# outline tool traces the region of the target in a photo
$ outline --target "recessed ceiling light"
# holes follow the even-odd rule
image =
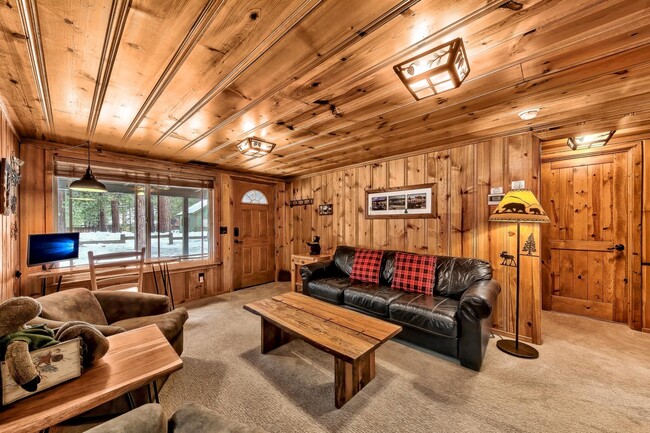
[[[540,108],[534,108],[532,109],[528,109],[520,112],[518,115],[522,120],[531,120],[537,117],[538,114],[540,110]]]

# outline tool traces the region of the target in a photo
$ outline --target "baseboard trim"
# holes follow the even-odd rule
[[[649,333],[650,333],[650,328],[642,328],[642,332]]]
[[[515,335],[514,333],[498,329],[492,328],[492,332],[496,335],[497,335],[515,340]],[[521,336],[520,334],[519,340],[527,343],[534,344],[531,337],[525,336]]]

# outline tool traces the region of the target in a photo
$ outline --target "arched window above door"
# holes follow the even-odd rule
[[[266,196],[261,191],[253,189],[245,193],[242,198],[241,203],[246,204],[251,204],[268,205],[268,201]]]

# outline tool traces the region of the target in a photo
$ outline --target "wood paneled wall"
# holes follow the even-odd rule
[[[172,283],[176,303],[232,291],[232,234],[233,224],[231,212],[233,201],[231,183],[232,174],[211,168],[194,167],[118,154],[102,153],[94,151],[92,159],[95,163],[100,164],[109,162],[124,167],[135,166],[172,175],[176,173],[187,175],[193,173],[211,177],[214,181],[213,210],[213,257],[211,261],[198,263],[189,262],[179,265],[172,265]],[[21,207],[20,264],[23,274],[20,294],[28,296],[40,295],[40,280],[29,277],[37,268],[26,268],[27,234],[32,233],[46,233],[55,231],[52,193],[55,155],[62,155],[68,158],[78,156],[85,158],[83,149],[72,149],[55,144],[27,140],[21,147],[21,156],[26,162],[23,172],[23,180],[21,186]],[[276,212],[280,215],[284,200],[284,182],[250,175],[249,180],[257,180],[277,185],[276,191],[281,193],[282,200],[278,201]],[[278,241],[276,246],[277,268],[280,269],[280,260],[284,246],[281,241],[284,237],[281,224],[276,230]],[[88,287],[88,280],[81,278],[68,283],[64,280],[62,287]],[[148,265],[146,270],[149,274],[145,278],[145,291],[154,292],[155,288],[150,273],[151,269]],[[200,284],[197,277],[200,272],[205,273],[205,284]],[[228,228],[226,235],[221,235],[218,230],[222,225]],[[49,292],[53,289],[54,281],[50,281]]]
[[[642,140],[643,164],[642,163],[643,180],[643,209],[641,217],[641,226],[642,230],[641,241],[641,260],[642,284],[643,290],[642,294],[643,310],[643,331],[650,332],[650,140]]]
[[[17,239],[12,238],[12,228],[17,230],[18,215],[0,215],[0,235],[2,246],[0,253],[0,302],[12,297],[19,286],[19,282],[15,277],[15,273],[19,268],[19,244]],[[0,158],[5,158],[9,159],[12,155],[19,156],[19,141],[10,124],[5,114],[4,110],[0,110]]]
[[[515,333],[515,268],[502,266],[499,254],[503,251],[516,254],[516,224],[489,223],[488,218],[495,207],[487,205],[487,197],[491,187],[502,186],[506,192],[514,180],[524,180],[528,188],[539,194],[540,142],[530,134],[522,134],[434,152],[367,164],[297,179],[290,184],[288,198],[314,198],[314,204],[310,206],[287,208],[286,252],[283,265],[288,268],[288,252],[303,253],[309,251],[305,243],[315,235],[320,235],[323,253],[332,253],[338,244],[385,249],[393,249],[440,255],[476,257],[490,261],[494,269],[494,278],[500,282],[502,290],[493,314],[494,330],[504,334]],[[365,190],[379,188],[421,184],[434,182],[437,201],[437,217],[430,219],[418,219],[370,220],[365,218]],[[520,331],[524,338],[535,343],[541,343],[541,302],[539,257],[521,257],[521,304]],[[539,249],[541,245],[538,225],[521,224],[521,246],[533,232]],[[333,203],[333,216],[318,216],[318,204]]]

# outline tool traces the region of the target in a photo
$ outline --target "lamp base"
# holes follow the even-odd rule
[[[502,339],[497,342],[497,347],[502,351],[511,355],[516,356],[521,358],[534,359],[538,358],[539,354],[536,349],[524,343],[520,342],[517,345],[517,342],[513,340],[508,340]]]

